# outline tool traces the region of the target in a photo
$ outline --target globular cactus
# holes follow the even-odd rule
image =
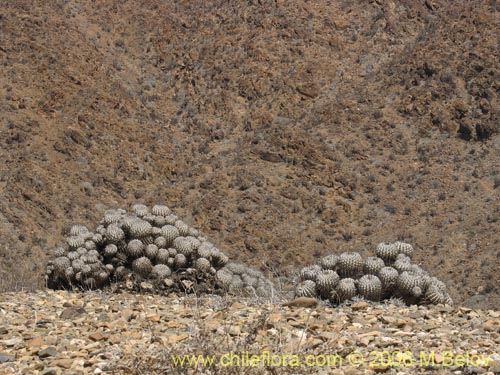
[[[175,257],[176,254],[177,256],[177,250],[174,248],[169,248],[167,249],[170,257]]]
[[[119,223],[121,220],[123,216],[122,214],[115,212],[117,211],[111,210],[113,211],[107,211],[102,221],[103,224],[107,226],[114,223]]]
[[[66,255],[66,251],[63,247],[59,247],[54,250],[52,255],[56,258],[58,257],[62,257]]]
[[[394,244],[399,254],[403,254],[409,257],[411,257],[414,251],[413,245],[403,242],[398,241],[394,243]]]
[[[394,268],[398,270],[398,272],[411,271],[412,268],[411,259],[407,256],[403,254],[398,254],[395,261],[392,266]]]
[[[129,269],[123,266],[118,266],[115,271],[114,276],[119,280],[125,279],[131,272]]]
[[[126,264],[128,259],[127,254],[120,252],[118,252],[112,259],[112,264],[119,266],[122,266]]]
[[[378,275],[377,275],[382,283],[382,286],[385,291],[391,291],[395,286],[397,282],[399,275],[398,271],[394,268],[389,266],[385,266],[379,271]]]
[[[123,240],[124,240],[125,236],[125,234],[123,230],[116,224],[110,224],[106,229],[105,238],[111,243],[118,243]]]
[[[220,286],[225,289],[228,289],[230,284],[233,277],[233,273],[229,271],[229,270],[225,268],[222,268],[216,272],[216,280],[219,286]]]
[[[126,248],[125,250],[127,255],[128,255],[133,258],[137,258],[142,256],[143,255],[144,247],[145,247],[142,241],[138,239],[133,239],[128,243]]]
[[[211,243],[207,242],[202,242],[198,247],[196,252],[199,257],[203,257],[209,259],[211,258],[213,253],[214,253],[214,247]]]
[[[142,217],[145,216],[149,214],[149,209],[146,205],[142,204],[135,204],[132,206],[132,210],[138,217]]]
[[[174,225],[178,230],[181,237],[182,236],[188,236],[189,234],[189,227],[186,223],[181,220],[177,220]]]
[[[139,219],[132,222],[131,222],[128,228],[129,233],[133,238],[137,238],[141,239],[147,237],[151,234],[152,228],[151,224],[148,222],[144,220],[139,220]]]
[[[216,250],[212,255],[212,263],[214,267],[219,268],[225,266],[229,261],[229,260],[228,256],[224,253],[220,251]]]
[[[72,261],[77,259],[80,258],[80,254],[77,254],[79,253],[75,251],[71,251],[66,254],[68,255],[66,255],[69,260]]]
[[[176,215],[172,214],[169,215],[165,217],[167,225],[175,225],[175,224],[178,219],[178,217]]]
[[[314,281],[310,280],[304,280],[298,284],[295,290],[295,296],[298,297],[315,297],[317,296],[316,289],[316,284]]]
[[[162,236],[165,240],[166,242],[166,246],[170,246],[173,242],[174,240],[180,236],[180,232],[179,231],[175,226],[170,225],[166,225],[161,228],[162,232]]]
[[[113,257],[118,251],[118,247],[114,244],[108,244],[104,249],[104,255],[107,257]]]
[[[241,277],[244,284],[251,287],[256,287],[258,283],[258,279],[248,274],[242,274]]]
[[[386,262],[390,263],[390,262],[394,261],[398,254],[398,248],[392,243],[381,243],[377,245],[376,250],[376,256],[382,259]]]
[[[244,274],[247,268],[244,264],[231,262],[224,267],[228,270],[234,274]]]
[[[178,253],[183,254],[186,256],[190,256],[193,253],[194,247],[193,243],[186,237],[184,237],[180,236],[175,239],[173,243],[173,247],[177,250]]]
[[[364,263],[362,258],[360,254],[356,252],[344,252],[340,254],[338,261],[338,272],[341,277],[347,278],[351,277],[355,277],[361,273],[362,273]]]
[[[152,269],[152,276],[155,278],[160,279],[164,279],[168,277],[172,274],[172,272],[168,266],[164,264],[156,264]]]
[[[161,227],[167,224],[166,218],[162,216],[155,216],[153,221],[152,224],[153,226],[152,230],[152,234],[156,236],[157,235],[161,234]]]
[[[361,277],[358,281],[357,287],[359,292],[362,297],[368,300],[375,301],[379,301],[382,296],[382,283],[378,277],[372,274],[368,274]]]
[[[154,260],[155,259],[157,255],[159,250],[157,246],[154,244],[151,244],[147,245],[144,252],[145,256],[149,258],[150,260]]]
[[[108,264],[106,264],[105,267],[108,273],[109,274],[113,273],[115,271],[115,267],[110,263]]]
[[[320,262],[321,267],[326,270],[335,270],[336,265],[337,267],[338,260],[338,256],[334,254],[330,254],[322,258]]]
[[[315,281],[318,276],[322,271],[322,270],[321,266],[317,265],[311,265],[313,266],[308,266],[301,269],[300,274],[300,279],[303,280],[308,280]]]
[[[160,249],[159,249],[157,254],[155,260],[157,264],[167,264],[169,257],[169,251],[166,249],[162,248]]]
[[[152,214],[148,214],[144,216],[143,215],[142,219],[147,222],[151,224],[152,225],[153,225],[157,216]]]
[[[397,285],[400,293],[407,296],[420,297],[422,293],[423,283],[422,279],[419,275],[412,272],[404,271],[398,277]]]
[[[337,285],[340,279],[339,275],[334,271],[330,269],[326,269],[328,270],[324,270],[317,276],[316,281],[317,290],[321,296],[327,299],[331,297],[331,294]]]
[[[186,256],[183,254],[179,253],[175,255],[174,260],[174,265],[176,269],[186,268],[186,267],[188,263],[187,262]]]
[[[86,264],[79,258],[74,260],[71,263],[71,267],[77,272],[81,271],[83,266]]]
[[[209,273],[211,266],[210,262],[208,259],[204,258],[198,258],[195,263],[195,268],[199,271],[205,273]]]
[[[244,287],[244,283],[240,275],[233,275],[233,276],[229,285],[228,291],[231,293],[238,294],[242,291]]]
[[[384,261],[380,258],[376,257],[367,257],[364,262],[364,266],[363,269],[365,274],[376,275],[379,273],[379,272],[385,265]]]
[[[80,247],[76,249],[76,252],[81,256],[86,255],[88,251],[88,250],[82,247]]]
[[[201,245],[201,241],[200,241],[195,237],[191,236],[187,236],[185,237],[188,242],[190,242],[193,250],[197,250],[200,245]]]
[[[102,234],[96,233],[94,233],[91,238],[92,241],[97,245],[99,245],[103,243],[104,242],[104,238]]]
[[[442,290],[439,286],[435,284],[431,284],[427,289],[425,293],[425,297],[430,303],[435,304],[453,304],[452,300],[446,291]]]
[[[154,205],[151,211],[153,215],[161,216],[165,217],[169,215],[170,215],[171,211],[167,206],[163,205]]]
[[[148,276],[149,274],[152,270],[152,264],[150,259],[146,257],[141,257],[133,261],[132,266],[133,271],[140,275],[144,277]]]
[[[65,274],[65,270],[70,267],[71,267],[71,262],[67,257],[63,256],[56,258],[53,262],[54,269],[57,275],[63,276]]]
[[[64,276],[67,280],[71,280],[75,276],[75,272],[73,268],[71,267],[67,267],[64,272]]]
[[[67,238],[67,243],[70,249],[76,249],[80,247],[83,247],[85,243],[85,239],[83,237],[79,236],[72,236]]]
[[[85,240],[84,247],[88,250],[95,250],[96,248],[96,244],[91,240],[87,240],[86,242]]]
[[[157,235],[159,236],[155,238],[154,243],[158,248],[168,248],[169,243],[167,242],[166,238],[161,235]]]
[[[91,277],[89,277],[84,279],[83,280],[83,284],[90,289],[93,289],[97,287],[97,283],[95,279]]]
[[[340,302],[342,302],[351,299],[357,295],[357,290],[355,280],[351,278],[344,278],[339,281],[339,282],[335,290],[335,295],[331,297],[333,297]]]
[[[71,227],[69,232],[70,236],[80,236],[89,233],[89,231],[87,227],[83,225],[77,225],[79,224],[75,225],[74,225]]]

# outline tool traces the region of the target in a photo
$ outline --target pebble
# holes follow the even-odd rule
[[[62,312],[60,316],[63,320],[64,319],[72,320],[85,313],[85,309],[81,307],[69,307],[62,311]]]
[[[51,357],[55,357],[57,355],[57,351],[55,347],[48,347],[48,348],[38,351],[38,357],[43,358]]]
[[[318,303],[318,300],[314,298],[306,297],[299,297],[289,302],[284,304],[283,306],[294,307],[298,307],[309,308],[316,307]]]
[[[14,355],[4,354],[6,353],[0,353],[0,363],[3,363],[10,362],[14,361],[15,357]]]

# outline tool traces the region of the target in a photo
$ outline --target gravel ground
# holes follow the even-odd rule
[[[378,304],[359,301],[347,306],[333,308],[311,299],[301,299],[287,306],[263,301],[225,297],[161,296],[91,292],[79,293],[47,290],[30,293],[0,293],[0,374],[149,374],[176,373],[180,374],[279,373],[369,374],[378,373],[401,374],[427,373],[448,374],[500,374],[500,311],[480,310],[451,306],[402,306],[395,304]],[[172,355],[215,355],[214,365],[175,365]]]

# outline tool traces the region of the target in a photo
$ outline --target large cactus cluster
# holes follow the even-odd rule
[[[156,205],[150,208],[142,204],[135,204],[130,213],[123,209],[108,210],[93,232],[83,225],[73,225],[70,230],[65,245],[57,248],[53,253],[53,258],[48,263],[45,276],[49,287],[56,288],[70,288],[79,287],[92,289],[101,288],[112,283],[126,282],[136,284],[149,281],[157,287],[171,289],[177,285],[188,285],[184,281],[197,281],[212,285],[214,291],[233,293],[247,292],[260,296],[269,296],[272,292],[272,285],[261,272],[237,263],[230,263],[227,255],[221,251],[198,232],[174,215],[168,207],[163,205]]]
[[[384,299],[397,298],[404,300],[407,304],[424,303],[439,304],[444,303],[452,305],[452,301],[443,282],[430,275],[419,266],[410,262],[414,250],[411,244],[401,242],[381,243],[376,247],[376,255],[364,258],[357,252],[345,252],[338,254],[331,254],[322,258],[319,263],[305,267],[300,272],[300,279],[295,291],[296,296],[318,297],[336,304],[358,297],[374,301],[379,301]]]

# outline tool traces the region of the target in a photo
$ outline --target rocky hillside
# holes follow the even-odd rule
[[[41,286],[41,273],[50,248],[62,240],[64,231],[75,221],[92,226],[108,207],[127,207],[134,202],[167,204],[181,217],[204,233],[233,258],[286,276],[322,254],[353,249],[369,254],[378,242],[404,240],[416,245],[416,260],[441,279],[446,280],[455,302],[483,307],[500,307],[500,204],[499,39],[500,19],[495,1],[448,2],[443,0],[410,1],[376,0],[371,2],[283,0],[193,2],[189,1],[70,1],[0,1],[0,289]]]

